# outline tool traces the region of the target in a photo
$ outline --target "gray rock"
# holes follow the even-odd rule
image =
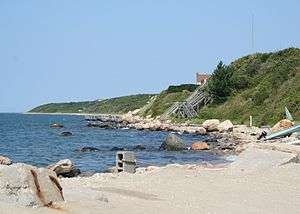
[[[220,123],[221,122],[217,119],[209,119],[211,120],[207,120],[203,122],[202,127],[206,129],[208,132],[213,131],[218,131],[218,126]]]
[[[146,147],[142,145],[137,145],[133,147],[133,150],[137,150],[141,151],[146,149]]]
[[[181,139],[175,135],[171,133],[166,137],[166,138],[162,144],[161,143],[160,150],[174,151],[178,151],[186,149],[186,147],[182,139]]]
[[[12,163],[12,162],[9,158],[4,156],[0,156],[0,164],[3,165],[11,165]]]
[[[52,124],[51,123],[50,128],[63,128],[64,126],[60,124],[56,123]]]
[[[65,131],[61,133],[61,136],[72,136],[72,133],[68,131]]]
[[[112,167],[111,167],[103,171],[103,173],[117,173],[118,171],[116,167],[114,166]]]
[[[79,149],[76,149],[76,151],[81,152],[93,152],[100,151],[98,148],[94,147],[83,147]]]
[[[54,164],[53,165],[49,165],[47,168],[55,172],[57,176],[66,177],[74,177],[80,174],[80,170],[75,168],[75,167],[71,161],[72,160],[66,159],[62,160],[61,160]]]
[[[233,125],[231,121],[230,120],[226,120],[224,121],[217,126],[218,131],[221,132],[228,132],[232,131],[234,126]]]
[[[12,203],[17,205],[26,206],[51,206],[53,202],[60,202],[64,200],[63,195],[62,188],[60,185],[56,175],[54,172],[44,168],[36,168],[36,167],[20,163],[18,163],[10,166],[0,165],[0,201],[7,203]]]

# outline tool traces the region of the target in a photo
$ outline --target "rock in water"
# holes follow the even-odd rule
[[[133,147],[133,150],[141,150],[139,151],[144,150],[147,148],[145,146],[141,145],[137,145]]]
[[[0,164],[3,165],[11,165],[12,163],[12,162],[9,158],[4,156],[0,156]]]
[[[273,132],[275,132],[285,129],[292,127],[294,124],[293,122],[287,119],[282,119],[284,120],[281,120],[272,127],[271,130]]]
[[[56,175],[54,172],[44,168],[38,168],[26,164],[18,163],[10,166],[0,165],[0,201],[7,203],[13,203],[17,205],[26,206],[51,206],[53,202],[59,202],[64,200],[62,190]]]
[[[218,126],[220,123],[221,122],[217,119],[209,119],[211,120],[207,120],[203,122],[202,127],[206,129],[206,130],[210,132],[213,131],[218,131]]]
[[[63,125],[55,123],[53,124],[52,125],[51,123],[50,128],[63,128]]]
[[[124,148],[118,147],[113,147],[109,150],[112,151],[124,151]]]
[[[178,151],[186,149],[186,147],[184,143],[180,138],[175,135],[171,133],[166,137],[166,138],[162,144],[161,143],[160,150],[174,151]]]
[[[208,144],[206,142],[202,142],[198,141],[200,142],[194,142],[191,147],[193,151],[194,150],[208,150],[209,148]]]
[[[54,164],[53,165],[49,165],[47,168],[55,172],[57,176],[66,177],[74,177],[80,174],[80,170],[75,168],[75,167],[71,161],[72,160],[66,159],[62,160],[61,160]]]
[[[83,147],[79,149],[76,149],[76,151],[83,152],[93,152],[100,151],[98,148],[94,147]]]
[[[67,131],[63,132],[62,131],[61,136],[71,136],[73,134],[71,132]]]
[[[224,121],[217,126],[217,128],[219,132],[229,132],[233,130],[233,125],[231,121],[230,120],[226,120]]]

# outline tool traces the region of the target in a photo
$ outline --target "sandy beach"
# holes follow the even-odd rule
[[[135,174],[120,173],[116,174],[96,174],[92,177],[80,178],[64,178],[60,180],[66,202],[58,204],[51,208],[26,208],[0,203],[0,213],[45,213],[82,213],[86,214],[111,213],[228,213],[298,213],[300,208],[300,164],[289,161],[299,153],[299,147],[286,144],[283,149],[280,144],[248,144],[246,150],[239,155],[234,162],[228,165],[211,166],[189,165],[168,165],[164,167],[151,167],[138,169]]]

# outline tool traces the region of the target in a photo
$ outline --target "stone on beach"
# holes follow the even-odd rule
[[[189,128],[188,125],[185,129],[186,132],[192,134],[206,134],[206,129],[202,127],[190,126]]]
[[[221,122],[217,119],[209,119],[211,120],[207,120],[203,122],[202,127],[206,129],[206,131],[210,131],[208,132],[214,131],[218,131],[218,126],[220,123]]]
[[[231,121],[230,120],[226,120],[222,122],[217,126],[219,132],[227,132],[232,131],[234,126],[233,125]]]
[[[75,167],[71,161],[72,160],[66,159],[62,160],[61,160],[54,164],[53,165],[49,165],[47,168],[55,172],[57,176],[66,177],[74,177],[80,174],[80,170],[75,168]]]
[[[194,150],[208,150],[209,149],[209,145],[205,142],[199,142],[201,141],[192,143],[191,147],[193,151]]]
[[[181,139],[175,135],[171,133],[166,137],[166,138],[162,144],[161,143],[160,149],[170,151],[178,151],[186,149],[186,147],[182,139]]]
[[[0,165],[11,165],[12,163],[12,162],[9,158],[4,156],[0,156]]]
[[[0,165],[0,201],[7,203],[12,203],[17,205],[26,206],[51,206],[55,202],[60,202],[64,200],[62,190],[56,175],[53,171],[43,168],[38,168],[25,164],[18,163],[10,166]]]
[[[275,132],[285,129],[292,127],[294,124],[293,122],[287,119],[282,119],[284,120],[281,120],[272,127],[271,130],[273,132]]]

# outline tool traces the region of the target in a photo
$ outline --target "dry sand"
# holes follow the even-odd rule
[[[240,213],[300,213],[300,164],[294,163],[284,164],[296,155],[291,151],[277,151],[267,146],[258,146],[249,144],[247,149],[237,157],[236,161],[228,166],[205,167],[193,165],[169,165],[165,167],[150,167],[146,170],[140,170],[135,174],[97,174],[88,178],[80,178],[62,179],[61,183],[64,189],[65,203],[57,205],[57,208],[22,208],[6,204],[0,204],[0,213],[6,214],[13,213],[21,214],[34,213],[78,213],[82,214],[117,213],[160,213],[164,214],[169,213]]]

